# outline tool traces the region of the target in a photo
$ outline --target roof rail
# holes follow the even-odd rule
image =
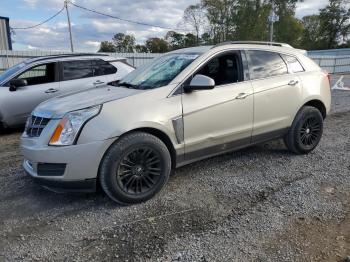
[[[45,60],[49,59],[66,58],[74,57],[87,56],[96,56],[100,57],[109,56],[108,54],[104,54],[88,53],[67,53],[63,54],[57,54],[47,55],[43,56],[33,57],[28,60],[32,61],[36,61],[36,62]]]
[[[233,44],[246,44],[263,45],[274,46],[283,47],[294,48],[290,45],[285,43],[272,42],[256,41],[229,41],[227,42],[223,42],[216,45],[214,47],[226,45]]]
[[[67,57],[84,56],[108,56],[108,54],[96,53],[64,53],[60,54],[57,54],[47,55],[43,57],[58,57],[63,56]]]

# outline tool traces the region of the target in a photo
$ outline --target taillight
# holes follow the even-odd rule
[[[323,72],[326,74],[326,75],[328,79],[330,87],[331,85],[331,74],[326,71]]]

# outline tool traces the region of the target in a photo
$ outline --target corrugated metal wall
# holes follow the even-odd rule
[[[314,61],[324,69],[331,73],[350,73],[350,49],[342,49],[338,50],[329,50],[313,51],[309,51],[308,54]],[[40,56],[52,55],[61,54],[67,52],[47,51],[34,50],[32,51],[16,51],[0,50],[0,73],[8,68],[25,60],[29,58]],[[146,63],[147,63],[154,58],[159,56],[162,54],[148,53],[106,53],[112,56],[121,57],[127,58],[129,63],[134,66],[137,67]]]

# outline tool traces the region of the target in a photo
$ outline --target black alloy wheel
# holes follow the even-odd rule
[[[140,132],[134,132],[121,137],[112,144],[105,154],[100,165],[99,178],[101,186],[106,194],[113,200],[121,204],[134,204],[143,202],[148,200],[158,193],[165,185],[170,175],[171,169],[171,158],[170,153],[167,147],[159,138],[148,133]]]
[[[309,106],[305,106],[300,109],[295,118],[287,134],[284,138],[285,144],[290,151],[296,154],[307,154],[314,150],[318,145],[322,137],[323,133],[323,123],[324,119],[319,109]]]
[[[124,191],[129,194],[141,194],[145,193],[151,189],[156,184],[157,184],[161,176],[162,165],[161,162],[161,158],[158,152],[156,152],[152,147],[143,146],[134,149],[126,154],[121,161],[117,170],[117,182]]]

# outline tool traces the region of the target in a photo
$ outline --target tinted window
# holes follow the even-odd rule
[[[35,85],[40,84],[51,83],[56,81],[56,72],[55,74],[56,63],[50,63],[46,64],[35,66],[25,71],[15,78],[18,79],[23,79],[27,81],[28,85]]]
[[[249,51],[250,59],[250,66],[252,75],[252,79],[256,79],[269,77],[281,75],[289,73],[286,64],[278,53],[271,52],[265,51]]]
[[[109,63],[105,61],[101,60],[93,60],[92,63],[93,71],[93,75],[96,76],[108,75],[113,74],[117,72],[117,68],[112,65]]]
[[[91,61],[87,60],[85,61],[71,61],[63,62],[63,81],[67,80],[71,80],[85,78],[92,77],[93,75]]]
[[[242,81],[240,57],[238,53],[232,53],[219,56],[212,59],[203,67],[196,74],[201,74],[209,77],[214,79],[216,85],[223,85]]]
[[[294,73],[303,72],[304,70],[304,69],[300,63],[297,59],[297,58],[290,56],[286,55],[282,55],[283,58],[287,63],[291,72]]]

